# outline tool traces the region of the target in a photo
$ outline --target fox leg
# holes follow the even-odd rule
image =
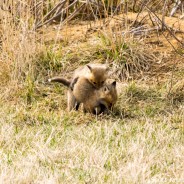
[[[68,90],[67,99],[67,105],[68,111],[74,110],[78,110],[80,103],[78,103],[73,94],[71,90],[71,89]]]

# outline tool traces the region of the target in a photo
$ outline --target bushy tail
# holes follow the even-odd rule
[[[57,82],[61,83],[66,86],[69,87],[70,87],[71,81],[68,80],[64,78],[60,77],[55,77],[48,79],[48,82]]]

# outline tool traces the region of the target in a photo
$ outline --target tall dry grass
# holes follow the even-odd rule
[[[34,27],[37,20],[35,17],[42,18],[44,13],[43,8],[40,7],[40,11],[34,10],[34,4],[32,4],[32,1],[7,1],[1,6],[0,13],[0,23],[1,45],[0,50],[1,48],[0,57],[0,74],[1,86],[4,88],[1,88],[1,94],[3,94],[3,99],[6,96],[15,96],[14,93],[16,93],[20,88],[24,87],[25,83],[30,80],[34,83],[36,75],[37,68],[36,70],[36,56],[45,49],[44,42],[43,44],[42,36],[36,32],[35,33]],[[40,15],[36,14],[39,13]]]
[[[8,67],[9,69],[7,75],[8,75],[10,80],[14,81],[16,80],[18,81],[23,80],[23,75],[24,77],[27,73],[31,72],[31,62],[35,54],[39,47],[38,46],[36,42],[36,36],[30,25],[29,20],[30,22],[30,12],[28,12],[28,10],[26,15],[24,10],[20,11],[19,17],[16,21],[16,16],[12,15],[10,12],[1,10],[1,36],[2,34],[1,40],[2,44],[1,49],[1,62],[3,65],[3,67]],[[5,71],[3,68],[1,69]]]

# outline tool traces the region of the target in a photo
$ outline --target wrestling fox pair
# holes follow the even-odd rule
[[[89,112],[95,114],[108,113],[111,108],[113,107],[117,100],[117,98],[116,81],[108,79],[108,69],[106,65],[100,64],[90,64],[83,66],[75,70],[74,74],[71,80],[68,80],[62,77],[55,77],[48,80],[50,82],[59,82],[63,84],[68,87],[68,110],[70,111],[73,109],[78,110],[80,104],[83,104],[83,108],[84,112]]]

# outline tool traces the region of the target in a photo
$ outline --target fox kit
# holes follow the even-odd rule
[[[75,96],[73,93],[73,91],[76,81],[79,81],[78,84],[77,86],[83,85],[86,92],[89,90],[85,89],[85,82],[87,86],[90,86],[89,91],[89,93],[91,89],[95,90],[96,89],[100,89],[98,88],[102,87],[108,76],[108,69],[106,65],[102,64],[88,64],[88,65],[80,67],[77,69],[75,71],[71,81],[69,81],[65,79],[60,77],[56,77],[48,80],[51,82],[60,82],[69,87],[68,94],[68,110],[71,111],[72,109],[76,109],[77,110],[79,106],[78,100],[76,100]],[[82,90],[82,86],[79,88],[81,92]],[[75,92],[78,91],[75,87]],[[80,81],[83,81],[82,84]],[[83,94],[85,94],[84,91]]]
[[[85,66],[83,66],[75,70],[74,74],[73,79],[70,86],[71,86],[71,89],[73,89],[75,82],[76,78],[78,78],[82,77],[86,79],[90,83],[97,89],[100,89],[98,88],[102,87],[108,76],[108,69],[106,65],[102,64],[89,64]]]
[[[99,114],[103,112],[107,113],[109,109],[116,103],[117,99],[116,81],[108,80],[107,81],[100,89],[96,89],[85,77],[81,77],[75,78],[73,90],[70,89],[70,81],[67,80],[61,77],[56,77],[49,80],[51,82],[59,82],[63,84],[68,87],[69,87],[68,94],[68,110],[76,109],[77,111],[80,104],[81,103],[83,104],[83,108],[85,112],[90,112],[95,114]]]
[[[96,89],[87,79],[83,77],[79,77],[74,86],[73,91],[72,91],[74,96],[78,103],[83,103],[83,106],[85,111],[95,113],[95,110],[97,107],[97,111],[96,113],[99,114],[101,110],[101,107],[103,107],[107,110],[113,106],[117,100],[117,94],[116,85],[116,81],[107,81],[100,89]],[[100,107],[100,111],[99,109]]]

